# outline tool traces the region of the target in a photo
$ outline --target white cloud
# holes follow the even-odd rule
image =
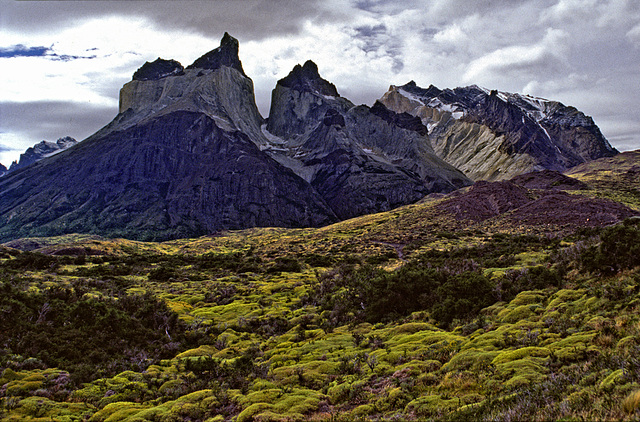
[[[640,47],[640,24],[638,24],[626,33],[626,37],[637,47]]]
[[[6,133],[0,132],[0,162],[8,168],[13,161],[18,159],[19,155],[29,147],[35,144],[15,133]]]
[[[531,77],[532,73],[546,72],[551,73],[569,67],[565,59],[568,35],[564,31],[557,29],[548,29],[543,39],[533,45],[516,45],[498,49],[474,60],[470,63],[462,79],[467,83],[494,84],[506,77],[517,79],[525,79]]]
[[[568,20],[572,20],[583,19],[592,15],[597,5],[600,0],[559,0],[555,5],[545,10],[542,14],[543,20],[547,20],[555,22],[565,22]]]
[[[117,90],[145,60],[152,60],[161,54],[190,62],[207,51],[216,47],[217,43],[189,33],[159,31],[149,22],[140,18],[111,17],[103,20],[87,20],[69,28],[61,28],[59,32],[42,34],[27,39],[30,45],[52,45],[52,51],[61,56],[95,56],[95,58],[84,58],[68,60],[52,60],[47,57],[22,57],[2,60],[2,77],[0,81],[0,101],[72,101],[117,107]],[[19,34],[2,32],[0,36],[5,41],[27,43]],[[105,82],[115,83],[109,94],[104,93]]]

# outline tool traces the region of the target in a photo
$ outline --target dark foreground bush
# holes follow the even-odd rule
[[[607,275],[614,274],[622,270],[633,268],[640,265],[640,219],[627,219],[621,224],[607,228],[600,234],[600,244],[596,246],[592,246],[583,252],[580,261],[583,269],[590,272],[594,272]]]
[[[450,273],[441,269],[406,266],[397,271],[391,273],[369,266],[364,266],[358,269],[351,267],[343,267],[333,272],[329,272],[322,276],[313,296],[324,310],[330,310],[333,325],[349,322],[352,314],[358,319],[369,322],[389,321],[422,310],[430,311],[432,315],[440,324],[447,326],[455,319],[462,319],[474,316],[478,311],[494,302],[495,298],[493,291],[494,283],[479,272],[468,271],[456,274]]]
[[[3,282],[0,286],[0,307],[3,311],[0,321],[0,344],[14,353],[37,358],[49,366],[68,370],[76,383],[88,382],[95,378],[111,375],[129,369],[140,371],[162,358],[172,357],[179,351],[198,343],[198,336],[189,332],[187,328],[165,304],[149,294],[123,296],[117,299],[100,299],[88,297],[73,288],[52,287],[40,292],[27,292],[19,290],[9,282]],[[0,362],[1,367],[9,362]]]

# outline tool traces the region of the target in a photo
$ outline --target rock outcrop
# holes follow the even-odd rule
[[[159,58],[153,62],[147,62],[133,74],[133,80],[147,81],[148,80],[156,80],[171,76],[180,76],[184,74],[184,68],[180,63],[174,60],[164,60]]]
[[[436,153],[443,159],[461,170],[473,180],[501,180],[532,171],[545,169],[563,171],[576,165],[601,157],[614,155],[618,152],[611,147],[591,118],[573,108],[557,102],[529,96],[488,90],[475,86],[441,90],[433,86],[425,89],[418,87],[413,81],[403,86],[392,86],[380,101],[393,111],[404,112],[420,117],[429,130],[429,138]]]
[[[100,136],[138,124],[151,116],[155,117],[177,111],[193,111],[203,113],[215,120],[217,125],[228,131],[238,130],[249,136],[254,143],[260,144],[265,142],[261,129],[264,119],[260,114],[256,105],[252,80],[245,75],[238,57],[238,41],[225,33],[219,47],[207,53],[185,69],[177,62],[159,59],[152,63],[147,63],[135,73],[144,76],[141,80],[136,78],[124,85],[120,92],[119,114],[112,123],[96,134]]]

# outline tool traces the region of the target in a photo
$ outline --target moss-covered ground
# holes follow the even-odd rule
[[[611,228],[579,232],[563,238],[546,233],[473,227],[439,218],[428,205],[415,205],[386,213],[363,217],[320,229],[255,229],[163,243],[150,243],[82,236],[22,240],[23,250],[0,248],[0,419],[50,421],[184,421],[519,420],[637,420],[640,416],[640,253],[640,225],[632,220]]]

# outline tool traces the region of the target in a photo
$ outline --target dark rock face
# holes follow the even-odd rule
[[[344,118],[339,112],[334,109],[329,109],[326,113],[322,121],[325,126],[333,126],[344,127],[346,123]]]
[[[319,226],[336,221],[335,215],[313,189],[303,180],[265,155],[242,132],[228,132],[218,128],[212,119],[200,113],[182,111],[169,114],[100,139],[89,139],[73,151],[36,164],[18,177],[6,176],[0,181],[0,239],[38,234],[47,235],[75,232],[86,232],[142,239],[163,239],[201,235],[224,229],[236,229],[259,226],[283,226],[288,227]]]
[[[316,125],[325,118],[327,112],[332,109],[342,115],[355,105],[347,99],[340,97],[334,85],[321,78],[316,65],[312,61],[307,61],[304,66],[296,65],[289,75],[279,81],[273,91],[267,129],[270,133],[288,140],[293,140],[315,129]]]
[[[302,66],[296,65],[289,75],[278,82],[282,86],[301,92],[308,92],[335,97],[339,97],[338,91],[334,85],[320,77],[317,66],[314,62],[309,60]]]
[[[43,141],[27,149],[24,153],[20,155],[19,161],[14,161],[8,171],[14,171],[28,166],[47,157],[58,153],[78,143],[74,138],[68,137],[58,139],[54,144],[53,142]]]
[[[340,219],[344,219],[369,213],[388,210],[404,204],[415,202],[430,191],[418,175],[381,160],[376,160],[357,147],[354,139],[341,124],[326,125],[327,118],[309,136],[308,141],[303,144],[302,149],[313,151],[302,159],[304,166],[313,172],[309,182],[324,199]],[[338,116],[343,117],[338,114],[333,118],[338,121]]]
[[[4,165],[0,163],[0,177],[4,175],[8,170]]]
[[[174,60],[164,60],[159,58],[153,62],[147,62],[133,74],[133,80],[140,80],[144,81],[149,80],[156,80],[171,76],[178,76],[184,74],[184,67],[178,62]]]
[[[215,70],[221,67],[229,67],[238,70],[242,75],[246,76],[243,70],[241,62],[238,55],[239,49],[239,45],[238,40],[225,33],[221,41],[221,46],[209,52],[198,59],[194,63],[187,68],[192,69]]]
[[[402,128],[415,131],[421,135],[425,136],[429,133],[427,127],[423,125],[421,119],[404,112],[400,113],[396,113],[390,110],[377,100],[369,111],[373,114],[392,124],[394,124]]]

